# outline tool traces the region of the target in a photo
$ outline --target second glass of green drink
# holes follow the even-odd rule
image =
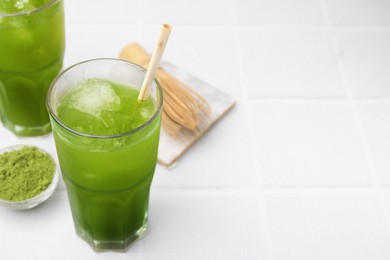
[[[152,85],[149,98],[144,101],[137,101],[138,93],[145,75],[145,70],[138,65],[118,59],[95,59],[76,64],[63,72],[53,83],[49,91],[47,102],[60,165],[67,192],[77,234],[85,240],[96,250],[124,250],[145,232],[147,226],[149,194],[157,160],[162,104],[162,92],[156,79]]]
[[[0,118],[3,124],[15,134],[21,136],[30,136],[46,134],[51,130],[49,118],[45,103],[47,92],[53,79],[57,76],[62,67],[65,44],[64,33],[64,7],[63,0],[0,0]]]

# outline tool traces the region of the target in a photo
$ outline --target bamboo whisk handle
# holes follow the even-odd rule
[[[146,68],[150,60],[150,56],[149,55],[138,43],[131,43],[129,44],[123,48],[120,54],[120,58],[126,60],[133,62],[145,68]]]

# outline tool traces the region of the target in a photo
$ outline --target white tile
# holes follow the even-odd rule
[[[390,102],[378,103],[371,102],[369,103],[360,103],[359,108],[361,115],[363,127],[366,133],[372,157],[375,164],[374,167],[382,185],[389,187],[390,185],[390,159],[390,141],[389,137],[390,129]]]
[[[147,0],[141,1],[140,12],[140,19],[143,24],[158,24],[169,23],[173,25],[217,25],[232,24],[232,7],[229,1],[210,0],[206,1],[176,0],[167,0],[163,1],[157,0]]]
[[[252,24],[261,25],[323,25],[324,21],[319,1],[313,0],[264,0],[260,1],[254,0],[235,0],[235,6],[237,14],[238,24],[247,25],[254,25]]]
[[[8,234],[0,237],[0,242],[3,246],[2,255],[6,255],[8,254],[14,258],[22,259],[26,257],[26,249],[28,249],[28,254],[35,257],[39,256],[44,259],[48,257],[51,252],[50,248],[55,248],[61,244],[64,237],[58,237],[60,227],[68,226],[72,228],[71,216],[64,206],[64,192],[55,192],[49,200],[37,207],[31,210],[25,211],[16,211],[5,208],[0,208],[0,222],[3,230],[2,234]],[[45,246],[45,251],[38,247],[30,247],[29,244],[33,241]],[[57,225],[62,220],[61,225]]]
[[[249,29],[243,29],[241,33],[243,58],[246,75],[246,82],[248,89],[248,94],[252,97],[344,97],[346,93],[337,57],[334,51],[327,30],[306,29],[298,30],[276,29],[271,30]]]
[[[54,143],[54,141],[52,141],[52,135],[51,133],[47,135],[42,136],[28,137],[17,137],[0,123],[0,149],[1,149],[8,146],[15,145],[23,144],[28,145],[35,145],[43,149],[48,152],[54,157],[56,157]]]
[[[228,27],[193,28],[185,27],[174,27],[170,35],[169,41],[164,53],[163,59],[175,65],[181,69],[197,77],[223,91],[228,94],[240,97],[242,96],[242,83],[238,58],[237,46],[232,29]],[[140,42],[150,54],[153,50],[159,30],[160,26],[149,26],[141,28]]]
[[[240,187],[255,186],[259,184],[259,173],[255,168],[251,148],[251,133],[246,121],[245,111],[246,112],[245,103],[238,102],[233,109],[194,145],[186,153],[178,162],[174,168],[169,170],[163,167],[158,167],[156,171],[153,184],[156,187]]]
[[[265,185],[269,187],[366,187],[372,185],[366,156],[353,115],[352,110],[348,103],[324,101],[292,101],[272,102],[258,101],[251,104],[252,117],[257,139],[258,162]]]
[[[217,191],[195,190],[191,191],[179,190],[152,190],[149,220],[149,233],[141,242],[144,249],[144,259],[249,259],[265,259],[264,231],[260,222],[260,213],[255,193],[251,192]]]
[[[266,195],[268,219],[275,257],[275,260],[283,259],[296,260],[330,260],[342,260],[349,259],[360,260],[371,259],[382,260],[389,259],[390,251],[390,238],[386,228],[386,222],[381,208],[375,193],[336,192],[332,193],[318,192],[304,192],[298,193],[288,192],[284,193],[273,193]]]
[[[43,204],[33,209],[26,211],[14,211],[0,207],[0,230],[4,235],[0,236],[0,241],[2,248],[0,255],[1,259],[56,259],[60,260],[73,259],[110,259],[114,260],[135,259],[139,259],[142,252],[140,247],[137,244],[125,253],[119,253],[108,252],[101,254],[96,254],[89,245],[77,236],[74,229],[72,218],[65,191],[54,193],[53,197]]]
[[[340,29],[335,31],[336,39],[339,46],[340,52],[349,80],[351,88],[355,96],[359,98],[371,98],[390,97],[390,48],[390,29],[367,30],[363,29],[357,30],[348,30]]]
[[[118,25],[114,27],[107,25],[77,25],[69,24],[66,29],[67,34],[64,66],[67,67],[79,62],[82,61],[95,58],[118,58],[119,54],[123,47],[129,43],[138,41],[139,28],[133,26],[123,25]]]
[[[330,18],[331,23],[334,25],[388,25],[390,24],[390,2],[386,0],[325,0]]]
[[[119,23],[127,23],[131,25],[135,25],[138,20],[140,15],[138,1],[136,0],[117,0],[113,1],[107,0],[85,0],[81,1],[75,0],[65,0],[65,15],[67,23],[75,23],[79,24],[86,23],[102,23],[106,24]]]
[[[229,29],[225,28],[223,29],[211,28],[206,30],[193,28],[187,29],[180,27],[173,29],[167,46],[164,55],[163,59],[175,65],[181,69],[193,75],[223,91],[231,95],[238,96],[242,96],[242,83],[238,61],[237,47],[234,40],[234,37]],[[113,27],[105,25],[89,25],[75,26],[71,24],[67,29],[67,45],[65,59],[65,66],[69,66],[77,62],[88,59],[102,57],[117,57],[124,46],[131,42],[139,42],[147,52],[152,53],[161,26],[137,27],[124,25],[120,25]],[[209,41],[204,41],[204,39],[209,39]],[[220,47],[224,44],[224,48]]]
[[[384,190],[383,194],[385,206],[385,210],[386,212],[385,217],[388,225],[387,227],[389,231],[390,227],[390,189],[385,189],[387,190]]]

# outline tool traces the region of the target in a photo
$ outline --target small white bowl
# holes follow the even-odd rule
[[[16,146],[11,146],[4,148],[0,150],[0,154],[11,151],[15,150],[19,150],[25,147],[35,147],[41,152],[48,155],[52,160],[55,165],[53,178],[51,184],[43,191],[34,197],[25,200],[19,201],[0,200],[0,206],[2,206],[14,209],[21,210],[25,210],[33,208],[37,206],[45,201],[52,195],[56,188],[59,178],[59,174],[58,167],[55,161],[51,155],[42,149],[38,147],[30,145],[14,145]]]

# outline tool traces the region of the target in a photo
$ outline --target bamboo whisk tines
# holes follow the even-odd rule
[[[156,77],[162,87],[163,95],[162,125],[165,131],[172,136],[178,136],[182,130],[186,130],[197,133],[205,129],[206,122],[210,119],[211,110],[209,104],[204,98],[178,79],[174,77],[164,70],[159,68],[156,73]],[[144,49],[138,43],[132,43],[124,47],[120,55],[120,58],[131,61],[140,65],[146,69],[152,61]]]

